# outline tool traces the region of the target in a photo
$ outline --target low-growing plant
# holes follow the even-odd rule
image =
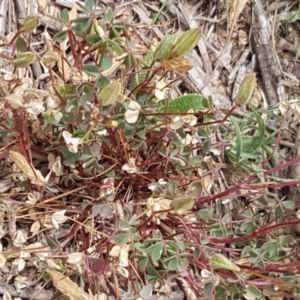
[[[198,299],[235,299],[241,295],[248,299],[265,299],[274,295],[279,288],[288,295],[299,295],[299,285],[296,264],[282,262],[295,253],[292,236],[283,232],[284,227],[299,223],[297,217],[282,224],[277,221],[287,209],[294,210],[291,202],[275,199],[271,206],[266,199],[266,188],[276,189],[289,184],[271,177],[272,173],[287,167],[300,159],[274,167],[279,159],[272,154],[277,132],[269,133],[262,118],[263,113],[278,118],[271,110],[254,109],[247,119],[239,120],[233,116],[234,110],[248,102],[255,88],[255,74],[247,74],[241,85],[233,106],[222,118],[213,107],[213,99],[200,94],[174,95],[173,82],[183,77],[193,65],[182,56],[194,48],[201,36],[200,29],[192,29],[180,34],[167,35],[152,51],[138,44],[135,27],[118,16],[112,6],[102,10],[94,10],[91,0],[82,7],[87,16],[71,19],[68,10],[62,10],[60,20],[66,28],[47,41],[47,52],[38,56],[25,36],[40,24],[38,16],[27,16],[21,29],[9,44],[17,49],[11,58],[17,70],[25,72],[35,60],[42,62],[49,74],[48,88],[44,90],[34,89],[31,77],[20,78],[16,73],[10,78],[3,78],[1,97],[3,104],[0,123],[1,135],[6,144],[10,159],[22,173],[18,185],[31,201],[26,209],[38,214],[49,209],[57,212],[51,215],[52,224],[58,228],[60,223],[69,222],[72,226],[67,234],[60,238],[51,237],[44,223],[42,225],[44,246],[51,253],[47,258],[39,256],[40,267],[46,270],[45,280],[50,279],[57,290],[53,300],[64,296],[73,299],[96,299],[96,295],[116,299],[158,299],[158,293],[170,294],[170,282],[177,281],[186,292]],[[247,173],[247,177],[219,193],[213,186],[217,170],[213,161],[207,158],[216,152],[227,162],[243,168]],[[238,213],[238,217],[233,215],[232,199],[246,200],[260,203],[264,212],[254,211],[250,204]],[[212,203],[217,198],[223,208],[229,205],[229,212],[218,211]]]

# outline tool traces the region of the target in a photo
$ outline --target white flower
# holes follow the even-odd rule
[[[165,97],[165,93],[166,95],[167,87],[166,89],[167,84],[162,81],[157,81],[155,86],[155,90],[154,93],[157,100],[158,101],[163,100]]]
[[[160,219],[166,219],[168,212],[157,213],[160,211],[170,210],[171,206],[171,200],[167,199],[163,197],[149,197],[147,201],[147,208],[148,210],[146,214],[148,215],[146,216],[153,216],[154,221],[158,224],[160,224]]]
[[[191,144],[193,138],[192,137],[190,134],[186,134],[186,137],[183,139],[182,140],[183,145],[186,146]]]
[[[96,134],[100,135],[100,136],[104,135],[108,135],[107,129],[103,129],[101,130],[96,132]]]
[[[129,162],[125,164],[122,166],[122,170],[127,172],[128,173],[132,174],[137,172],[138,170],[135,164],[135,159],[133,158],[129,158]]]
[[[59,224],[60,224],[64,223],[67,219],[66,215],[65,217],[66,210],[61,210],[56,212],[51,215],[51,219],[53,226],[57,229],[59,229]]]
[[[151,189],[149,190],[154,191],[157,187],[162,185],[166,185],[168,183],[162,178],[160,178],[158,182],[159,183],[152,183],[148,185],[148,189]]]
[[[133,101],[132,100],[129,104],[128,110],[126,111],[124,115],[125,119],[128,123],[133,124],[137,121],[141,107],[137,102]]]
[[[78,151],[78,146],[83,143],[82,139],[78,138],[73,138],[71,134],[67,131],[63,131],[62,135],[65,140],[66,143],[69,151],[75,153],[79,152]]]
[[[170,128],[176,130],[180,128],[181,128],[184,123],[183,119],[179,116],[175,116],[172,120],[171,125],[170,123]]]
[[[193,109],[191,109],[187,112],[190,114],[182,116],[182,121],[183,119],[184,123],[189,124],[191,126],[195,126],[197,123],[197,117],[189,113],[193,113]]]

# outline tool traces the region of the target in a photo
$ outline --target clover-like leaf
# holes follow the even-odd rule
[[[120,83],[117,81],[113,81],[104,87],[100,92],[98,96],[103,106],[108,106],[114,104],[117,100],[118,99],[121,87]]]

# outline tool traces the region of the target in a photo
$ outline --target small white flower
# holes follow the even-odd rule
[[[222,204],[226,204],[231,203],[232,199],[228,198],[226,198],[222,200]]]
[[[78,138],[73,138],[71,134],[67,131],[63,131],[62,135],[65,140],[66,143],[69,151],[75,153],[79,152],[78,151],[78,146],[83,143],[82,139]]]
[[[108,135],[107,129],[103,129],[103,130],[98,131],[95,133],[101,136],[106,135]]]
[[[183,145],[186,146],[190,145],[192,142],[193,138],[190,134],[186,134],[186,137],[183,139],[182,140]]]
[[[193,109],[191,109],[187,112],[190,113],[187,115],[182,116],[182,121],[183,119],[184,123],[188,124],[193,127],[194,126],[197,124],[197,117],[193,115],[190,114],[191,113],[193,113]]]
[[[176,130],[180,128],[181,128],[184,123],[183,119],[179,116],[177,116],[173,118],[171,124],[170,123],[170,128]]]
[[[66,215],[65,217],[66,210],[61,210],[56,212],[51,215],[51,219],[53,226],[57,229],[59,229],[59,224],[60,224],[64,223],[67,219]]]
[[[133,101],[132,100],[129,104],[128,110],[126,111],[124,115],[125,119],[129,124],[133,124],[137,121],[141,107],[137,102]]]
[[[148,185],[148,189],[151,189],[149,190],[154,191],[157,187],[162,185],[166,185],[168,183],[162,178],[161,177],[158,181],[158,183],[152,183]]]
[[[165,97],[166,91],[167,93],[167,87],[166,89],[167,84],[162,81],[157,81],[155,86],[155,90],[154,93],[157,100],[156,102],[164,99]]]
[[[123,165],[122,168],[123,171],[127,171],[126,172],[131,174],[139,172],[138,171],[138,170],[135,164],[135,159],[133,158],[129,158],[129,162]]]
[[[146,214],[148,215],[146,216],[153,216],[154,221],[158,224],[160,224],[160,220],[166,219],[168,212],[157,213],[160,211],[170,210],[171,208],[171,200],[167,199],[166,199],[163,197],[149,197],[147,201],[147,208],[148,210]]]
[[[43,102],[40,102],[40,103],[33,105],[35,106],[30,107],[27,109],[28,113],[33,115],[36,116],[45,111],[45,108]]]

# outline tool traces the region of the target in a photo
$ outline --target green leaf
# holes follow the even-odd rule
[[[160,258],[162,254],[163,248],[164,246],[162,242],[158,243],[157,243],[153,245],[147,249],[147,252],[151,252],[151,259],[155,262],[157,262]]]
[[[279,239],[279,244],[281,247],[285,247],[289,245],[288,244],[294,241],[294,239],[292,235],[282,235],[284,236],[280,236]]]
[[[59,242],[55,239],[52,238],[47,235],[45,235],[46,242],[51,249],[59,249],[61,246]]]
[[[201,37],[201,33],[200,28],[195,28],[187,31],[182,34],[177,40],[172,50],[171,57],[178,57],[182,56],[193,49],[197,44]]]
[[[278,245],[276,241],[270,241],[265,243],[264,243],[261,248],[262,249],[268,250],[268,252],[271,259],[276,253],[277,255]]]
[[[148,248],[143,244],[139,242],[138,242],[134,244],[135,249],[141,252],[142,253],[146,253],[148,252]]]
[[[85,39],[88,43],[93,45],[96,44],[101,41],[101,37],[99,35],[95,34],[88,34],[90,35],[86,35]]]
[[[28,46],[25,40],[20,36],[19,35],[16,41],[16,48],[18,52],[26,52],[28,48]]]
[[[69,23],[69,14],[68,10],[64,8],[61,12],[60,17],[61,20],[65,23]]]
[[[72,23],[77,24],[85,24],[89,21],[90,21],[91,18],[89,17],[79,17],[72,21]]]
[[[171,101],[166,105],[162,107],[161,111],[165,111],[171,113],[179,112],[180,113],[187,113],[187,112],[192,109],[194,113],[195,112],[199,112],[200,110],[204,108],[206,109],[210,107],[210,103],[207,97],[204,96],[199,94],[188,94],[190,95],[185,95],[177,98]]]
[[[154,53],[154,60],[158,61],[170,59],[171,53],[176,41],[176,36],[174,35],[166,35],[161,41],[158,45]]]
[[[102,88],[103,88],[107,85],[108,85],[110,81],[109,80],[108,78],[104,76],[100,76],[97,80],[96,83],[97,87]]]
[[[252,152],[252,148],[255,150],[260,148],[262,144],[265,139],[265,133],[266,131],[264,122],[260,114],[256,112],[256,111],[252,106],[251,108],[253,113],[256,119],[256,121],[258,125],[258,129],[259,133],[253,141],[252,144],[245,152]]]
[[[182,211],[186,212],[191,209],[193,208],[195,200],[190,195],[184,194],[180,194],[176,195],[171,203],[171,205],[172,209],[178,212],[178,211]]]
[[[228,299],[227,295],[228,297],[228,289],[225,287],[221,285],[217,285],[219,286],[216,286],[215,291],[215,299],[223,300],[227,300]]]
[[[105,13],[105,20],[109,23],[111,23],[113,18],[113,12],[111,8],[107,8],[106,12]]]
[[[94,65],[88,64],[83,66],[83,70],[89,75],[96,77],[98,77],[100,74],[98,67]]]
[[[77,24],[74,19],[73,23],[75,24],[72,28],[75,32],[76,33],[80,36],[84,36],[84,34],[89,27],[91,23],[91,18],[80,18],[83,23],[79,22],[79,21],[77,18],[78,22]]]
[[[188,189],[192,194],[194,198],[198,198],[202,195],[203,189],[203,185],[202,181],[195,181],[190,184],[189,183]]]
[[[105,86],[100,92],[98,96],[103,106],[107,106],[111,105],[115,103],[119,96],[120,91],[121,87],[119,82],[118,81],[114,81]]]
[[[169,260],[168,265],[168,269],[171,271],[175,271],[177,270],[179,261],[177,256],[174,256],[173,258]]]
[[[256,86],[256,73],[248,73],[250,74],[246,74],[240,85],[236,96],[234,100],[235,105],[239,107],[246,104],[251,98],[253,93]]]
[[[239,126],[235,118],[231,116],[230,119],[231,123],[232,122],[234,129],[236,138],[235,147],[235,159],[237,163],[240,159],[243,145],[242,137]]]
[[[262,296],[261,291],[259,289],[252,285],[248,285],[247,288],[247,290],[253,297],[254,295],[255,299],[260,299]]]
[[[66,30],[59,32],[58,33],[54,35],[53,39],[56,41],[60,42],[64,42],[67,39],[68,35],[68,31]]]
[[[110,40],[108,41],[112,49],[117,55],[121,55],[123,54],[123,50],[122,47],[112,40]]]
[[[293,210],[295,206],[295,202],[293,201],[283,201],[282,203],[284,207],[285,208],[289,210]]]
[[[21,52],[16,54],[16,57],[13,61],[16,67],[21,68],[25,68],[29,66],[29,65],[33,63],[34,59],[34,54],[31,52]]]
[[[153,289],[152,285],[151,284],[147,284],[149,285],[144,286],[140,292],[139,293],[140,297],[144,298],[142,299],[146,299],[148,298],[152,295]]]
[[[127,233],[123,234],[119,234],[114,236],[114,241],[115,241],[117,245],[121,246],[125,244],[129,241],[129,234],[125,234]]]
[[[93,0],[85,0],[85,4],[84,5],[85,9],[89,12],[93,12]]]
[[[112,61],[111,57],[107,56],[105,56],[101,61],[101,69],[104,71],[109,69],[112,65]]]
[[[209,262],[212,268],[215,269],[221,269],[219,268],[230,270],[235,272],[239,272],[240,270],[240,268],[234,264],[227,258],[224,255],[220,254],[215,254],[209,257]]]
[[[201,219],[205,221],[207,221],[211,219],[211,211],[208,209],[202,209],[198,211],[198,214]]]
[[[292,23],[297,21],[300,20],[300,9],[299,9],[296,11],[291,12],[293,11],[288,12],[290,13],[290,17],[285,20],[288,23]]]
[[[148,257],[147,257],[140,259],[138,264],[139,268],[140,273],[141,272],[144,272],[147,266],[149,261]]]

